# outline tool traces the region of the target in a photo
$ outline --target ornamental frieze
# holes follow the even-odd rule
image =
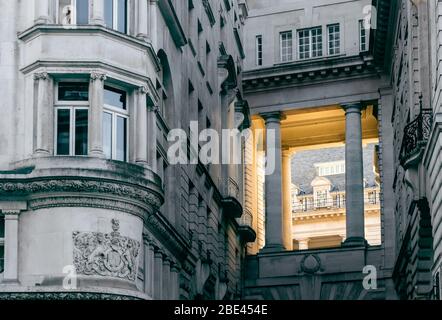
[[[140,242],[127,237],[122,236],[119,231],[119,221],[113,218],[112,223],[113,232],[109,233],[91,232],[74,232],[73,237],[74,253],[73,251],[74,264],[77,274],[92,276],[96,276],[111,277],[135,281],[137,273],[137,264],[140,247]]]
[[[26,182],[0,182],[0,195],[17,194],[21,194],[26,195],[34,193],[59,192],[73,192],[96,193],[104,193],[136,200],[157,208],[161,206],[162,202],[161,197],[152,191],[128,185],[103,181],[98,181],[82,179],[58,179],[56,180],[46,180]]]

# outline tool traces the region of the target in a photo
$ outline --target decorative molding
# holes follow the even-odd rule
[[[97,80],[100,81],[104,81],[108,78],[107,77],[105,74],[97,72],[91,72],[90,77],[91,81],[93,82]]]
[[[146,207],[133,204],[119,200],[105,199],[94,197],[86,197],[64,196],[65,195],[57,197],[48,197],[29,200],[29,210],[37,210],[46,208],[63,207],[80,207],[97,208],[129,213],[144,219],[146,214]]]
[[[140,247],[140,242],[127,237],[121,236],[119,230],[120,229],[119,220],[112,219],[112,228],[113,232],[107,234],[98,232],[73,232],[74,256],[73,260],[76,271],[79,274],[90,276],[96,275],[106,277],[112,277],[136,281],[137,277],[137,263]]]
[[[94,300],[98,301],[109,300],[142,300],[141,298],[130,296],[116,294],[100,293],[78,292],[9,292],[7,293],[0,293],[0,300],[61,300]]]
[[[155,208],[159,208],[162,205],[161,196],[152,191],[137,187],[119,183],[94,180],[82,178],[82,179],[56,179],[25,182],[20,182],[16,181],[12,182],[0,182],[0,195],[29,195],[37,193],[62,192],[91,193],[104,193],[108,195],[120,196],[126,198],[130,198],[139,201]]]
[[[33,77],[35,78],[33,79],[37,81],[42,80],[48,80],[49,78],[49,74],[46,72],[36,72],[38,73],[34,73]]]
[[[322,264],[321,260],[318,255],[314,254],[309,254],[304,256],[300,264],[300,271],[309,274],[314,274],[320,271],[323,271]]]

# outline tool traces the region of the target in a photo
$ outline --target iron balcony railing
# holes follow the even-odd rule
[[[313,197],[311,198],[304,198],[301,203],[292,204],[292,213],[299,213],[315,211],[345,209],[346,205],[345,198],[342,197],[338,199],[316,199],[316,202]],[[379,192],[374,192],[370,195],[365,197],[364,201],[366,205],[379,205],[380,203]]]
[[[411,122],[404,128],[404,134],[401,148],[400,157],[401,164],[405,163],[412,157],[419,153],[420,149],[425,146],[428,141],[433,121],[433,115],[431,109],[421,109],[421,113]]]

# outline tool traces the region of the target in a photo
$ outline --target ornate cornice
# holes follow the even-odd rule
[[[48,300],[95,300],[99,301],[108,300],[142,300],[141,298],[137,297],[116,294],[102,293],[75,292],[9,292],[7,293],[0,293],[0,300],[39,300],[43,301]]]
[[[162,197],[152,190],[148,190],[140,186],[129,185],[115,181],[110,182],[106,181],[101,181],[97,179],[91,179],[80,177],[82,178],[38,179],[33,181],[21,180],[13,180],[6,182],[0,182],[0,195],[7,196],[24,196],[57,192],[64,193],[68,192],[81,193],[99,193],[132,199],[143,203],[154,208],[159,208],[162,203]]]

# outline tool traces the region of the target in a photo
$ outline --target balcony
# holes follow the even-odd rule
[[[422,154],[422,151],[425,147],[429,139],[433,121],[433,115],[431,109],[421,109],[421,113],[417,117],[417,118],[407,125],[404,129],[404,133],[400,155],[400,160],[401,164],[405,169],[419,162]]]
[[[345,210],[346,206],[345,199],[345,193],[336,195],[332,195],[333,197],[328,197],[324,199],[317,199],[315,200],[313,196],[302,197],[298,197],[298,202],[292,204],[292,211],[295,215],[312,213],[322,211],[336,211]],[[380,206],[380,189],[373,189],[375,190],[368,189],[371,190],[365,193],[364,203],[366,207],[375,206]]]
[[[239,232],[240,236],[243,241],[248,243],[250,242],[254,242],[256,238],[256,233],[253,228],[253,217],[252,213],[247,210],[245,210],[241,218],[237,220],[239,225]]]

